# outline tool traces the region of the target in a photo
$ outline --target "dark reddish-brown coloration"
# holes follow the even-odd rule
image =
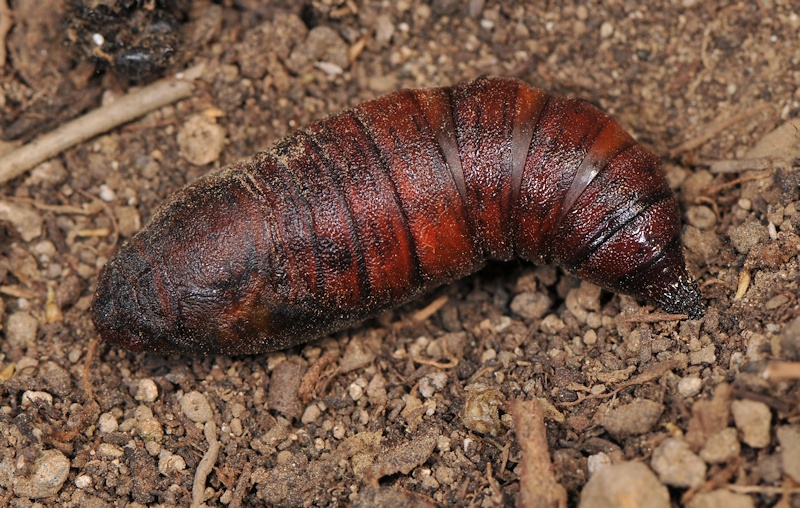
[[[678,204],[666,181],[658,158],[638,144],[612,119],[584,101],[555,97],[514,79],[482,78],[452,87],[396,92],[298,130],[269,151],[197,181],[176,193],[141,232],[125,243],[100,274],[92,317],[103,339],[135,351],[242,354],[275,350],[306,342],[404,302],[429,289],[476,271],[489,259],[507,260],[519,257],[538,263],[554,263],[601,287],[649,299],[670,312],[702,317],[703,308],[696,284],[686,272],[681,242]]]

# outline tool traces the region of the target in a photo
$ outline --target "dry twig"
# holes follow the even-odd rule
[[[195,88],[194,81],[202,74],[203,64],[187,69],[180,77],[164,79],[120,98],[107,106],[103,106],[79,118],[65,124],[25,145],[14,150],[0,158],[0,184],[17,177],[38,164],[45,161],[75,145],[162,107],[190,96]]]
[[[18,196],[3,196],[3,199],[15,202],[20,202],[28,204],[40,210],[52,212],[58,214],[70,214],[85,215],[89,216],[94,215],[103,211],[105,207],[102,201],[92,196],[92,201],[79,206],[69,205],[52,205],[30,198]]]
[[[800,494],[800,487],[795,487],[789,488],[778,486],[746,485],[738,485],[733,484],[729,485],[726,485],[725,488],[735,493],[748,494],[777,495],[796,494]]]
[[[729,127],[772,107],[765,103],[753,107],[729,117],[720,119],[702,129],[702,134],[687,141],[672,149],[669,153],[670,157],[674,157],[688,151],[692,150],[701,146],[721,132]]]
[[[711,186],[705,189],[704,194],[708,196],[715,194],[725,189],[750,181],[765,179],[771,176],[771,172],[760,172],[743,176],[722,184]]]
[[[755,158],[751,159],[733,159],[713,160],[703,161],[702,165],[707,165],[710,172],[715,174],[732,173],[737,173],[754,170],[773,170],[780,167],[786,167],[790,166],[790,161],[780,159],[762,158]]]
[[[90,378],[90,368],[93,361],[96,350],[100,342],[100,338],[95,337],[90,344],[84,361],[83,370],[82,374],[83,374],[82,384],[85,392],[88,399],[94,402],[94,394],[92,384]]]
[[[570,407],[581,404],[583,402],[590,399],[602,399],[614,397],[620,392],[628,387],[643,384],[659,378],[664,374],[678,366],[677,361],[665,361],[654,365],[644,372],[629,380],[624,382],[611,392],[596,394],[592,394],[581,397],[574,401],[557,403],[559,407]]]
[[[412,320],[415,322],[420,323],[425,321],[443,307],[447,303],[449,298],[447,295],[444,295],[439,297],[422,309],[419,310],[412,315]]]
[[[205,494],[205,489],[207,477],[211,472],[217,460],[220,449],[220,444],[217,438],[217,433],[216,424],[212,421],[207,421],[204,427],[204,434],[209,445],[208,449],[198,465],[195,474],[192,490],[192,499],[191,508],[199,508],[203,505]]]
[[[8,6],[7,0],[0,0],[0,70],[5,66],[7,60],[6,37],[10,30],[13,24],[12,12]]]
[[[524,401],[517,399],[511,403],[511,412],[513,416],[516,435],[522,452],[522,471],[520,475],[520,489],[517,506],[528,508],[545,508],[566,507],[567,498],[566,491],[556,480],[548,447],[544,421],[544,411],[539,400],[533,400]]]
[[[768,364],[762,374],[764,378],[776,381],[783,381],[800,379],[800,362],[776,361]]]

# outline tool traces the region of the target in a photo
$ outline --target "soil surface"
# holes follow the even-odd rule
[[[800,312],[797,301],[800,278],[800,11],[795,0],[747,2],[698,1],[518,2],[433,0],[363,1],[343,0],[284,1],[226,0],[219,2],[2,0],[0,15],[0,151],[7,151],[155,80],[200,63],[205,65],[193,95],[65,151],[0,187],[0,505],[17,506],[236,506],[506,506],[551,494],[573,506],[800,506]],[[498,263],[362,325],[301,347],[256,356],[191,358],[137,354],[99,343],[88,313],[98,272],[122,241],[134,234],[169,194],[201,175],[267,147],[301,125],[399,88],[447,85],[484,74],[517,77],[554,93],[582,97],[604,109],[665,161],[665,170],[681,201],[687,262],[708,304],[700,321],[672,319],[646,303],[599,290],[559,270],[520,262]]]

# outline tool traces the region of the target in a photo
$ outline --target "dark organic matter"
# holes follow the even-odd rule
[[[429,289],[476,271],[489,259],[507,260],[519,257],[538,263],[554,263],[599,286],[651,300],[667,311],[700,318],[704,311],[697,285],[687,272],[682,250],[678,204],[665,179],[659,159],[634,141],[615,121],[585,101],[555,97],[514,79],[483,78],[451,87],[396,92],[296,131],[269,151],[205,177],[174,194],[142,231],[124,244],[100,274],[92,319],[104,340],[136,351],[177,352],[185,354],[242,354],[276,350],[312,340],[404,302]]]

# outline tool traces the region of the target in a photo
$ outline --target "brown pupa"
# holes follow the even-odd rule
[[[601,287],[650,300],[666,311],[698,318],[705,312],[697,285],[686,270],[681,241],[679,207],[655,155],[634,141],[615,121],[585,101],[556,97],[516,79],[484,77],[450,87],[395,92],[296,131],[268,151],[202,178],[178,191],[158,210],[148,225],[123,245],[100,273],[92,318],[103,340],[137,351],[191,354],[246,354],[283,349],[336,331],[479,269],[489,259],[510,260],[518,257],[541,264],[553,263]]]

